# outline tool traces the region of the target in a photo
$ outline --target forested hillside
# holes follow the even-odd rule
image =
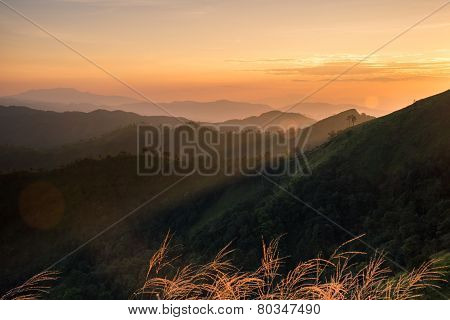
[[[144,277],[147,259],[169,229],[175,234],[175,242],[185,245],[186,261],[200,262],[208,259],[229,242],[233,242],[235,261],[245,269],[253,267],[259,263],[261,236],[269,240],[282,234],[281,253],[289,256],[293,263],[302,258],[315,257],[319,251],[325,254],[354,235],[365,234],[364,241],[376,248],[386,250],[389,259],[404,267],[410,268],[433,256],[444,256],[450,249],[450,129],[450,90],[441,94],[425,99],[390,115],[348,128],[306,154],[313,170],[311,176],[269,177],[209,177],[191,176],[135,214],[56,266],[62,273],[62,278],[52,294],[54,298],[127,298]],[[176,181],[180,177],[135,177],[135,156],[128,155],[98,160],[85,160],[51,172],[9,174],[0,177],[1,256],[11,258],[2,260],[2,290],[47,267],[150,197]],[[57,224],[48,228],[33,228],[21,215],[20,199],[24,189],[38,181],[50,182],[60,192],[65,208]],[[359,249],[368,250],[361,242]]]
[[[442,94],[417,102],[413,105],[388,116],[348,129],[309,154],[308,158],[313,168],[311,176],[288,178],[277,181],[292,194],[355,234],[366,234],[366,240],[374,246],[388,250],[398,263],[406,266],[414,264],[441,250],[450,249],[450,169],[450,128],[447,123],[450,118],[450,90]],[[203,250],[215,250],[219,245],[235,239],[239,243],[257,243],[261,234],[268,238],[285,232],[290,254],[296,256],[310,256],[346,239],[349,235],[334,226],[315,212],[276,186],[272,186],[274,192],[268,197],[246,199],[246,205],[241,204],[223,211],[220,215],[199,229],[190,240]],[[241,220],[253,221],[251,228]],[[222,239],[217,239],[218,234],[222,234]],[[243,252],[252,248],[250,244]]]

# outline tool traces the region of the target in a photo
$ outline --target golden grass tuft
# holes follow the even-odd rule
[[[134,293],[133,298],[142,298],[172,300],[188,299],[235,300],[247,299],[286,300],[308,299],[333,300],[355,299],[360,300],[381,300],[385,299],[398,300],[415,299],[421,297],[423,289],[431,287],[439,288],[437,284],[444,278],[443,267],[436,266],[436,260],[428,261],[412,271],[394,277],[391,270],[385,266],[386,262],[385,257],[382,253],[377,253],[363,266],[358,267],[353,261],[364,252],[342,251],[347,242],[340,246],[328,259],[318,258],[299,263],[291,270],[283,274],[279,271],[286,259],[279,256],[278,246],[280,238],[273,240],[268,244],[262,243],[262,257],[260,266],[253,272],[245,272],[236,267],[228,257],[232,251],[228,245],[218,253],[212,261],[203,265],[188,264],[177,269],[172,264],[178,258],[170,259],[169,251],[171,236],[168,234],[160,247],[150,259],[147,275],[143,286]]]
[[[0,297],[0,300],[33,300],[41,298],[42,295],[48,293],[50,288],[49,282],[56,281],[59,277],[59,272],[53,271],[45,271],[35,275],[19,286],[10,290]]]

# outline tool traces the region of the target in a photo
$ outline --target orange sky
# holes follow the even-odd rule
[[[193,0],[4,0],[121,79],[134,86],[156,101],[226,99],[268,103],[276,107],[282,107],[298,101],[346,69],[357,61],[443,4],[442,0],[413,1],[361,0],[329,1],[287,1],[249,0],[245,1]],[[353,103],[390,111],[418,99],[450,88],[450,4],[430,18],[398,39],[309,100],[336,103]],[[134,95],[128,89],[76,55],[0,4],[0,95],[7,95],[33,88],[72,87],[85,91],[107,94]]]

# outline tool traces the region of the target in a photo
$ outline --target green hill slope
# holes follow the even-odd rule
[[[200,219],[195,233],[189,232],[183,242],[192,244],[191,251],[212,253],[228,242],[234,240],[242,253],[241,260],[244,265],[251,265],[255,257],[251,254],[263,235],[267,239],[285,233],[285,253],[297,258],[311,257],[352,237],[322,217],[324,215],[355,235],[366,234],[365,240],[374,247],[386,249],[394,261],[403,266],[412,266],[438,252],[450,249],[450,127],[448,123],[450,116],[450,90],[441,94],[417,102],[409,107],[392,114],[346,130],[327,143],[309,153],[308,157],[313,169],[312,176],[285,178],[275,180],[301,201],[261,178],[269,195],[248,193],[248,198],[242,191],[234,197],[237,203],[224,210],[213,220]],[[300,202],[305,202],[320,212],[319,214]],[[202,210],[189,214],[204,217]]]
[[[289,255],[294,263],[299,258],[315,257],[317,253],[331,250],[352,236],[325,218],[330,219],[352,234],[366,234],[365,241],[374,247],[384,249],[395,263],[409,268],[434,255],[446,256],[450,246],[450,143],[450,91],[423,100],[390,115],[348,128],[324,144],[310,151],[307,155],[313,171],[311,176],[279,177],[271,179],[293,195],[287,193],[263,177],[235,179],[231,178],[192,176],[131,219],[94,241],[58,266],[63,273],[62,280],[52,293],[52,298],[126,298],[144,277],[147,259],[162,237],[169,229],[177,235],[175,241],[185,245],[191,261],[204,261],[232,240],[236,251],[234,260],[244,267],[253,267],[258,261],[261,236],[268,239],[284,234],[281,244],[282,255]],[[135,177],[135,157],[122,156],[95,161],[85,160],[62,169],[39,173],[19,173],[1,176],[0,205],[0,256],[11,258],[1,261],[3,289],[41,270],[149,197],[170,184],[176,177]],[[63,193],[66,210],[60,223],[54,228],[39,230],[31,228],[20,215],[20,199],[24,189],[35,181],[49,181]],[[368,251],[367,247],[360,245],[358,249]]]

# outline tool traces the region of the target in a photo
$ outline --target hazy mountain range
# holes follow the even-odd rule
[[[0,107],[0,172],[6,172],[25,169],[47,169],[69,164],[74,161],[82,159],[96,159],[111,156],[116,156],[121,153],[136,154],[137,138],[136,124],[144,124],[156,126],[163,124],[168,125],[178,125],[190,122],[188,119],[159,116],[142,116],[128,112],[99,110],[87,113],[79,112],[57,112],[37,110],[25,107]],[[297,113],[283,113],[279,111],[273,111],[241,120],[230,120],[223,123],[229,125],[245,125],[264,126],[268,124],[278,127],[311,128],[306,148],[310,149],[328,140],[330,136],[353,125],[349,120],[348,116],[354,116],[355,126],[374,118],[360,114],[355,110],[350,110],[317,122]]]
[[[31,101],[46,102],[64,104],[84,104],[99,105],[116,106],[124,104],[136,102],[138,100],[122,96],[108,96],[95,94],[87,92],[83,92],[70,88],[57,88],[53,89],[41,89],[31,90],[8,97],[2,97],[26,101]]]
[[[160,108],[150,103],[145,102],[123,105],[122,104],[121,108],[140,114],[153,115],[166,115],[169,113],[175,116],[188,118],[194,121],[209,122],[222,122],[234,118],[243,118],[259,114],[273,110],[269,105],[257,104],[242,102],[237,102],[225,100],[217,100],[219,101],[206,102],[184,101],[178,101],[167,103],[159,103]]]
[[[87,92],[83,92],[70,88],[57,88],[53,89],[39,89],[26,91],[15,95],[0,97],[0,105],[28,106],[37,109],[49,111],[55,111],[59,112],[66,111],[75,111],[88,112],[96,110],[103,106],[111,108],[113,111],[117,107],[123,104],[128,104],[137,102],[137,100],[128,97],[118,96],[108,96],[95,94]]]
[[[182,101],[155,103],[157,104],[121,96],[107,96],[84,92],[69,88],[58,88],[54,89],[31,90],[13,96],[0,97],[0,105],[28,106],[37,109],[49,111],[75,111],[90,112],[98,109],[113,110],[118,110],[135,113],[145,116],[172,116],[189,118],[194,121],[215,122],[219,122],[235,118],[243,118],[259,114],[273,110],[270,106],[262,104],[256,104],[223,100],[208,102]]]
[[[232,119],[242,119],[277,110],[269,105],[225,100],[220,100],[208,102],[182,101],[152,103],[124,96],[109,96],[83,92],[70,88],[56,88],[52,89],[45,89],[31,90],[11,96],[0,97],[0,105],[11,106],[26,106],[36,109],[61,112],[66,111],[75,111],[90,112],[98,109],[113,110],[119,110],[135,113],[146,116],[172,116],[188,118],[194,121],[209,122],[222,122]],[[349,109],[355,109],[360,112],[375,116],[384,114],[377,110],[349,104],[309,103],[302,103],[291,110],[284,108],[287,112],[300,113],[306,117],[318,120],[328,117]]]
[[[358,112],[373,116],[381,116],[387,113],[376,109],[373,109],[352,104],[334,104],[318,102],[305,102],[293,107],[282,108],[287,111],[299,113],[317,120],[320,120],[347,110],[352,109],[358,110]]]
[[[291,112],[287,113],[273,110],[262,114],[258,116],[254,116],[242,119],[234,119],[223,122],[225,124],[244,126],[251,126],[266,127],[271,126],[280,127],[285,129],[290,128],[304,128],[309,126],[316,122],[315,120],[304,116],[301,114]]]

